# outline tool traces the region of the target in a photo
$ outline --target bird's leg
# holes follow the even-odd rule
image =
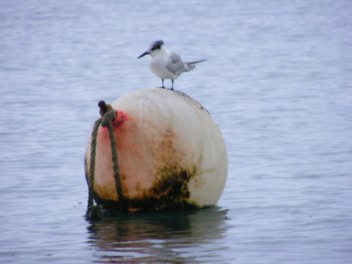
[[[165,89],[164,83],[164,79],[162,79],[162,86],[159,88],[164,88]]]
[[[171,89],[172,91],[174,89],[173,85],[174,87],[174,79],[171,80],[172,84]]]

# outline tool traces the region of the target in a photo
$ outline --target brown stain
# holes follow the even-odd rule
[[[157,175],[157,179],[154,183],[151,189],[147,191],[146,195],[140,199],[135,199],[131,204],[132,207],[136,207],[137,209],[157,211],[163,211],[184,209],[195,206],[195,205],[189,202],[190,194],[188,187],[190,181],[197,173],[196,169],[189,170],[182,168],[176,164],[174,165],[165,165],[161,167],[158,171]]]
[[[173,165],[165,165],[158,169],[156,180],[149,190],[144,190],[140,196],[141,197],[127,198],[126,201],[127,207],[129,212],[153,212],[176,211],[193,210],[202,208],[191,201],[190,200],[189,183],[197,174],[197,168],[186,169],[175,164]],[[120,207],[117,201],[101,199],[96,193],[95,196],[97,203],[102,205],[104,209],[112,210],[116,210]]]
[[[170,167],[174,166],[179,168],[183,167],[186,168],[190,168],[192,167],[191,163],[193,162],[188,159],[190,158],[187,151],[188,145],[182,137],[182,135],[176,134],[172,127],[168,127],[162,132],[160,136],[157,140],[157,143],[154,152],[155,159],[158,160],[158,168],[163,167],[165,164]],[[161,167],[160,164],[164,164]]]
[[[100,197],[100,195],[104,196],[105,197],[113,197],[114,201],[116,199],[117,195],[115,188],[108,188],[105,186],[99,185],[95,183],[94,186],[94,197]]]

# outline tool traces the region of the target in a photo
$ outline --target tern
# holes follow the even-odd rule
[[[172,91],[174,87],[174,80],[178,78],[181,74],[181,73],[189,71],[194,69],[196,65],[195,64],[200,62],[207,61],[205,59],[189,62],[183,62],[179,55],[168,50],[164,46],[164,42],[160,40],[152,42],[148,50],[141,54],[138,59],[143,57],[146,55],[150,55],[150,59],[149,66],[151,71],[162,80],[162,84],[161,88],[165,88],[164,83],[164,79],[171,79],[172,84],[171,89]]]

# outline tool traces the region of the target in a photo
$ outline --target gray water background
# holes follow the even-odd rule
[[[352,263],[352,47],[352,0],[321,0],[185,1],[142,1],[82,0],[40,1],[0,0],[0,7],[0,242],[0,263],[158,263],[162,262],[177,263]],[[140,89],[159,86],[161,81],[149,72],[147,59],[136,60],[152,40],[163,39],[167,47],[177,52],[186,60],[208,59],[191,72],[186,73],[176,80],[175,87],[201,102],[209,111],[221,130],[227,145],[229,160],[229,172],[226,187],[217,207],[199,212],[133,215],[93,222],[85,221],[87,193],[83,167],[83,156],[87,137],[98,114],[97,102],[102,99],[111,102],[121,96]]]

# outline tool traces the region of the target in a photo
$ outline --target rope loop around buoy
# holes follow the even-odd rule
[[[110,105],[105,103],[104,101],[100,101],[98,104],[100,111],[101,118],[97,119],[93,127],[91,143],[91,149],[89,165],[89,177],[88,181],[89,185],[88,202],[87,212],[86,214],[87,218],[91,220],[95,220],[100,219],[102,215],[101,211],[101,207],[98,205],[94,205],[94,183],[95,161],[96,154],[97,134],[99,126],[107,127],[109,135],[112,160],[116,191],[118,196],[118,202],[119,210],[122,214],[125,210],[126,212],[125,199],[122,190],[121,182],[119,174],[118,159],[116,150],[116,146],[113,128],[112,123],[116,117],[117,113]]]

